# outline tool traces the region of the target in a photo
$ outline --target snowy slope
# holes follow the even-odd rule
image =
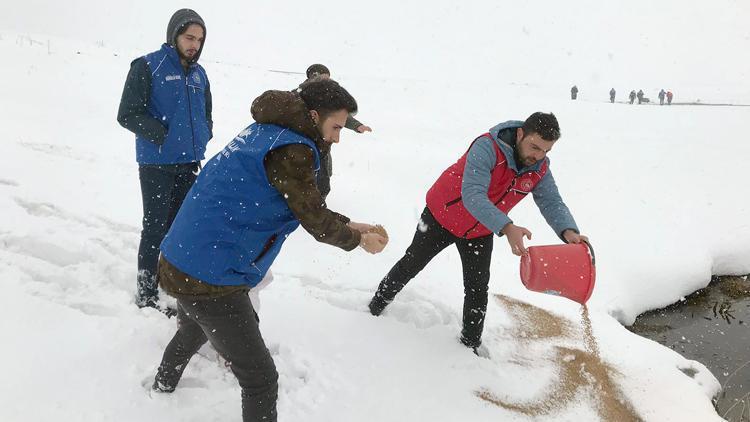
[[[658,10],[642,1],[606,7],[595,1],[563,5],[480,3],[469,6],[407,2],[376,7],[334,2],[324,5],[193,6],[207,19],[209,36],[204,58],[214,94],[216,135],[208,150],[214,153],[249,123],[249,102],[264,90],[295,87],[301,77],[270,70],[303,71],[310,62],[323,61],[360,102],[360,118],[376,130],[367,136],[348,133],[334,151],[333,208],[357,220],[385,224],[392,241],[383,254],[348,253],[318,244],[301,230],[291,237],[274,267],[276,281],[262,295],[261,326],[280,373],[280,416],[289,421],[470,420],[593,420],[621,415],[617,397],[644,420],[718,420],[709,400],[720,386],[706,368],[621,328],[642,311],[667,304],[708,283],[711,274],[750,273],[750,199],[746,197],[744,162],[750,151],[743,135],[750,109],[719,107],[639,107],[603,102],[611,84],[623,95],[631,88],[669,86],[678,93],[717,102],[750,102],[747,58],[730,51],[748,51],[748,32],[741,23],[749,12],[745,3],[726,1],[711,10],[674,9],[678,2],[664,2]],[[114,116],[129,62],[138,55],[157,48],[174,4],[113,5],[102,11],[89,0],[58,6],[32,0],[0,16],[0,53],[9,59],[2,69],[2,145],[8,156],[0,170],[0,285],[0,328],[6,335],[0,350],[0,421],[239,420],[239,387],[209,347],[194,358],[179,389],[171,396],[150,396],[141,384],[148,382],[174,329],[174,321],[132,304],[140,213],[140,196],[131,135],[117,126]],[[518,278],[518,262],[503,239],[496,241],[491,292],[504,296],[491,299],[485,338],[493,359],[478,359],[457,344],[462,292],[458,255],[451,249],[440,255],[400,296],[380,319],[364,312],[375,285],[409,244],[428,186],[477,136],[499,121],[524,117],[536,110],[556,112],[564,135],[551,154],[553,172],[569,207],[598,250],[598,284],[589,306],[600,359],[585,350],[579,308],[566,300],[526,292]],[[533,245],[557,242],[530,200],[512,212],[513,219],[534,233]],[[580,361],[590,369],[584,382],[570,377]],[[565,100],[572,82],[582,88],[581,102]],[[631,66],[638,56],[651,64],[669,53],[662,66]],[[501,407],[479,398],[478,393],[516,405]],[[526,18],[545,11],[541,19]]]

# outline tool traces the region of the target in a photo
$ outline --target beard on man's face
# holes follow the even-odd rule
[[[193,49],[186,50],[186,51],[180,48],[178,48],[179,57],[187,61],[190,61],[194,59],[197,53],[197,50]]]
[[[533,165],[538,161],[532,157],[523,155],[521,151],[523,142],[527,139],[524,138],[517,142],[514,149],[514,157],[517,164],[520,164],[521,168],[529,167]]]

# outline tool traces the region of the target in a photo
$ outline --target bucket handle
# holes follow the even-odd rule
[[[591,244],[587,241],[583,241],[588,247],[589,250],[592,258],[592,265],[596,266],[595,254],[594,250]]]

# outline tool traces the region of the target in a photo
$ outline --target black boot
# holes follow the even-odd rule
[[[175,391],[175,387],[171,386],[159,381],[158,378],[156,378],[151,388],[152,390],[153,391],[161,393],[171,393]]]
[[[142,270],[138,272],[137,279],[137,291],[135,299],[136,305],[140,308],[147,307],[158,308],[158,291],[156,278],[157,277],[147,270]]]
[[[369,304],[369,308],[370,312],[373,316],[379,316],[387,306],[389,303],[384,299],[377,293],[376,293]]]
[[[487,347],[482,344],[480,339],[479,342],[467,340],[465,337],[461,336],[460,341],[463,345],[470,349],[476,356],[487,359],[491,359],[491,356]]]
[[[465,337],[462,335],[460,338],[460,342],[465,346],[472,349],[475,349],[481,345],[481,340],[470,340]]]
[[[409,277],[402,272],[399,268],[400,261],[393,267],[380,283],[378,288],[371,301],[369,307],[371,314],[375,316],[379,316],[387,306],[403,288],[413,276]]]

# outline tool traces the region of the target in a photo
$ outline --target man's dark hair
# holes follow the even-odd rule
[[[330,75],[330,71],[329,70],[325,65],[321,64],[314,64],[309,67],[308,68],[306,72],[306,77],[309,79],[315,76],[323,74],[327,74]]]
[[[316,110],[323,121],[330,113],[345,109],[350,114],[355,114],[358,107],[355,99],[342,87],[336,81],[329,79],[324,80],[313,81],[303,87],[300,92],[300,96],[309,110]]]
[[[528,134],[536,133],[543,139],[547,141],[555,141],[559,139],[561,135],[558,122],[554,114],[550,113],[535,112],[527,118],[522,127],[525,136]]]
[[[174,13],[170,19],[167,29],[166,40],[167,43],[174,46],[178,45],[176,41],[178,36],[184,33],[191,24],[198,24],[203,28],[204,36],[204,41],[205,43],[206,31],[206,27],[205,23],[198,13],[191,9],[180,9]]]
[[[203,24],[199,22],[187,22],[179,27],[176,32],[175,35],[174,44],[176,47],[177,41],[177,37],[178,37],[186,32],[189,27],[194,24],[201,26],[205,35],[205,28]]]

